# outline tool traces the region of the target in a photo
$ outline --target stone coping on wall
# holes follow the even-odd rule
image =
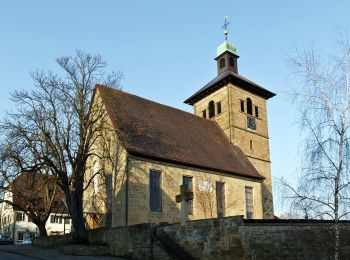
[[[262,224],[266,226],[272,225],[276,226],[277,225],[279,226],[288,225],[334,225],[335,222],[332,220],[325,220],[305,219],[248,219],[243,219],[243,225],[262,225]],[[350,221],[346,220],[341,220],[337,222],[341,225],[346,224],[350,224]]]
[[[228,219],[235,219],[244,221],[243,220],[243,215],[237,215],[233,216],[230,216],[218,218],[209,218],[205,219],[189,220],[186,222],[191,223],[192,223],[208,221],[216,221]],[[170,223],[164,222],[162,222],[157,226],[162,227],[175,225],[179,225],[182,223],[180,222]]]

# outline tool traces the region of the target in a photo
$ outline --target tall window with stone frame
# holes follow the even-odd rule
[[[246,215],[247,219],[252,219],[254,218],[253,211],[254,213],[253,202],[253,188],[251,187],[246,186],[245,188],[245,192],[246,210]]]
[[[161,172],[159,171],[151,170],[150,173],[150,182],[149,186],[150,192],[149,191],[150,197],[150,211],[155,212],[162,212],[162,199],[161,180]]]
[[[192,192],[193,190],[193,177],[185,176],[183,176],[183,184],[186,185],[187,185],[187,192]],[[186,201],[188,202],[188,213],[189,215],[193,215],[193,200]]]

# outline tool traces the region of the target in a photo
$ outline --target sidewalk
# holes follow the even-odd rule
[[[2,252],[7,253],[13,254],[19,256],[18,259],[21,259],[23,256],[23,259],[34,259],[49,260],[53,259],[62,260],[66,260],[70,259],[77,260],[89,260],[116,259],[125,260],[125,258],[121,258],[108,256],[82,256],[66,255],[61,252],[56,248],[52,248],[50,249],[37,247],[30,245],[0,245],[0,259],[4,259],[1,256]]]

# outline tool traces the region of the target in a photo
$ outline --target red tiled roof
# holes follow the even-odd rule
[[[18,207],[14,206],[14,210],[20,210],[23,208],[29,207],[35,210],[44,210],[46,207],[45,202],[45,187],[49,187],[54,179],[54,177],[50,176],[43,175],[39,173],[27,172],[23,172],[15,179],[10,183],[11,188],[10,190],[13,195],[13,203]],[[51,210],[52,213],[62,214],[63,213],[68,213],[68,210],[65,205],[63,201],[65,198],[64,194],[61,188],[57,185],[56,195],[54,199],[53,204]]]
[[[96,88],[100,94],[105,105],[109,116],[114,126],[122,136],[125,148],[130,154],[148,158],[201,168],[253,178],[260,179],[264,178],[257,171],[240,149],[236,146],[232,145],[216,122],[202,118],[196,116],[187,112],[164,105],[118,90],[106,87],[102,85],[97,85]]]

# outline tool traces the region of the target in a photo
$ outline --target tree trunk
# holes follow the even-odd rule
[[[46,228],[46,220],[45,222],[41,222],[35,223],[37,226],[39,230],[39,236],[42,237],[46,237],[48,236]]]
[[[83,181],[78,178],[76,178],[75,189],[70,192],[70,199],[69,201],[68,206],[72,220],[72,222],[74,229],[74,239],[79,243],[84,243],[88,242],[88,233],[85,225],[85,221],[83,213]]]

